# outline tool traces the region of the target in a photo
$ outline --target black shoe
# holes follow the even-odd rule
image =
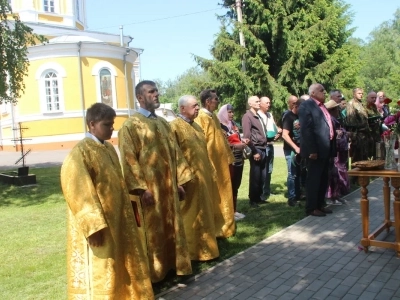
[[[324,207],[320,209],[320,211],[326,214],[330,214],[334,212],[329,208],[325,207]]]
[[[301,206],[300,202],[296,202],[298,201],[295,199],[289,199],[288,201],[288,205],[293,207],[294,206]]]
[[[250,207],[257,208],[260,206],[258,204],[254,202],[250,202]]]

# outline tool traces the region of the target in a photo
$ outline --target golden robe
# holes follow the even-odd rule
[[[219,252],[215,234],[212,194],[215,184],[212,172],[213,168],[210,163],[207,152],[207,147],[203,131],[198,124],[194,123],[190,124],[179,117],[170,123],[171,128],[175,135],[179,146],[195,178],[186,184],[185,188],[186,194],[186,199],[180,203],[181,212],[191,259],[196,260],[205,261],[213,259],[219,256]]]
[[[155,206],[142,206],[143,225],[146,238],[150,272],[152,282],[160,282],[170,269],[175,269],[178,275],[187,275],[192,273],[191,263],[181,216],[178,192],[177,187],[186,183],[192,179],[192,173],[179,148],[169,125],[163,118],[147,118],[139,113],[135,113],[132,117],[126,120],[119,132],[119,149],[121,153],[121,158],[125,181],[130,192],[138,189],[151,191],[155,200]]]
[[[203,130],[207,144],[207,150],[210,161],[216,172],[217,182],[217,187],[219,195],[219,199],[213,195],[214,205],[214,210],[216,234],[217,237],[222,237],[226,238],[235,234],[235,227],[233,201],[233,197],[231,181],[229,169],[229,164],[233,164],[234,158],[232,152],[223,133],[217,116],[201,109],[198,116],[195,120]]]
[[[68,299],[154,299],[144,244],[140,239],[131,204],[122,173],[117,154],[113,146],[107,142],[102,144],[90,138],[85,138],[74,147],[65,160],[61,169],[61,182],[64,195],[68,205],[68,224],[67,263]],[[104,243],[99,247],[91,247],[86,240],[89,236],[103,229]]]

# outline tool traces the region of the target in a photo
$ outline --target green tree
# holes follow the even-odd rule
[[[250,94],[266,95],[272,97],[275,110],[279,112],[286,108],[285,100],[289,94],[300,95],[307,92],[309,85],[315,82],[320,82],[325,85],[326,89],[353,87],[359,78],[353,74],[358,74],[357,68],[348,67],[358,60],[358,54],[353,52],[353,44],[347,42],[353,30],[348,28],[351,21],[351,15],[348,11],[349,6],[340,0],[246,0],[243,9],[243,24],[239,24],[236,20],[236,13],[234,9],[235,0],[225,0],[223,4],[228,10],[227,14],[222,17],[222,26],[211,50],[214,59],[209,60],[196,56],[197,63],[210,73],[217,89],[218,89],[224,102],[231,102],[241,109],[245,109],[245,100]],[[246,44],[245,49],[239,45],[239,29],[243,32]],[[241,62],[244,57],[246,65],[246,72],[241,71]]]
[[[184,95],[192,95],[198,97],[201,91],[205,89],[213,86],[209,75],[207,72],[202,70],[197,67],[194,67],[189,69],[172,81],[163,82],[157,79],[155,81],[159,87],[160,95],[160,102],[165,103],[173,103],[174,110],[177,112],[177,103],[180,97]]]
[[[364,81],[364,87],[368,90],[376,90],[374,91],[384,90],[387,96],[392,97],[399,97],[400,75],[400,9],[397,9],[394,15],[394,19],[385,22],[376,29],[370,34],[368,42],[363,49],[361,56],[363,63],[361,71]]]
[[[29,63],[27,56],[28,46],[33,45],[38,41],[42,42],[46,41],[44,37],[34,34],[31,28],[21,22],[18,15],[13,14],[7,0],[0,0],[0,45],[1,49],[0,62],[0,103],[5,102],[9,102],[16,103],[25,86],[23,81],[28,69]]]

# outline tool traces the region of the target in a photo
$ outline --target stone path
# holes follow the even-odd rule
[[[396,256],[394,250],[371,247],[367,255],[358,247],[362,232],[359,204],[360,191],[358,190],[344,198],[349,202],[345,205],[332,207],[335,213],[322,218],[308,217],[264,240],[258,244],[198,275],[191,281],[158,295],[156,299],[239,299],[308,299],[400,299],[400,260]],[[370,229],[374,229],[383,221],[382,180],[378,179],[369,185],[370,215]],[[393,229],[386,237],[384,232],[378,238],[388,240],[394,240]]]

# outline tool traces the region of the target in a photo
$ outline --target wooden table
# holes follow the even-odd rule
[[[377,170],[363,171],[355,168],[348,171],[348,176],[358,176],[358,181],[361,187],[361,203],[362,227],[363,233],[361,241],[361,244],[364,248],[364,250],[367,254],[369,246],[374,246],[393,249],[397,252],[397,256],[400,256],[400,193],[399,189],[400,185],[400,173],[395,170]],[[367,187],[371,177],[382,177],[384,182],[383,191],[384,215],[384,223],[381,225],[371,233],[369,233],[369,208],[368,191]],[[395,232],[395,242],[380,241],[374,240],[378,235],[385,230],[388,232],[393,225]],[[394,190],[393,192],[395,200],[393,204],[394,216],[394,221],[390,221],[390,193],[389,180]]]

